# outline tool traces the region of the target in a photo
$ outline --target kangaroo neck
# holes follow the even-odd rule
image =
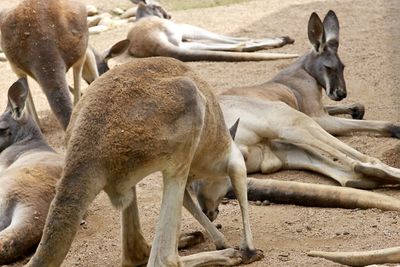
[[[5,149],[1,152],[0,157],[0,163],[1,167],[5,168],[11,165],[21,157],[27,153],[38,151],[45,151],[54,152],[54,151],[43,138],[40,132],[38,133],[32,133],[26,136]]]
[[[307,69],[307,64],[309,64],[311,55],[310,53],[306,53],[295,62],[285,69],[276,75],[272,80],[272,82],[279,83],[285,85],[293,94],[296,98],[298,105],[300,111],[309,115],[314,115],[323,112],[323,108],[321,100],[322,96],[322,87],[318,84],[317,80],[313,77]]]

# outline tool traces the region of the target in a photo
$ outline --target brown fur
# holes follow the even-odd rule
[[[66,166],[51,207],[40,246],[28,266],[57,266],[61,264],[67,253],[76,231],[81,217],[95,196],[104,188],[114,206],[123,210],[123,264],[134,264],[146,262],[147,258],[137,259],[140,255],[147,257],[148,249],[138,224],[138,215],[134,186],[148,174],[158,171],[163,173],[164,190],[159,222],[149,258],[149,266],[207,266],[217,259],[224,264],[233,264],[251,262],[262,257],[261,252],[254,249],[248,220],[245,175],[245,164],[240,152],[233,142],[225,125],[218,103],[209,86],[181,62],[168,58],[148,58],[134,61],[118,66],[96,80],[89,88],[75,109],[67,133],[67,147]],[[226,249],[221,251],[185,257],[179,257],[177,253],[178,243],[177,234],[186,184],[194,179],[204,179],[211,183],[225,180],[228,174],[236,190],[242,211],[245,236],[241,251]],[[196,204],[194,211],[198,214],[202,212]],[[146,251],[137,251],[130,253],[129,249],[141,249]]]
[[[172,57],[184,61],[202,61],[206,60],[211,61],[258,61],[280,59],[297,57],[297,55],[290,54],[268,53],[251,53],[241,52],[218,51],[201,50],[189,49],[180,47],[183,36],[179,37],[181,33],[179,29],[180,25],[176,24],[171,21],[157,17],[152,16],[143,18],[136,22],[128,34],[128,38],[131,43],[128,51],[132,56],[141,58],[145,57],[164,56]],[[282,38],[283,45],[294,42],[289,38]],[[244,44],[236,43],[237,51],[239,51]]]
[[[40,240],[50,204],[55,194],[55,185],[61,174],[63,163],[63,157],[58,155],[54,152],[41,152],[29,155],[28,162],[19,165],[19,162],[27,160],[23,155],[7,169],[0,174],[0,181],[2,188],[0,191],[0,198],[7,201],[9,208],[14,207],[15,214],[17,207],[25,206],[24,213],[19,215],[25,218],[18,217],[13,217],[13,220],[19,221],[24,220],[17,225],[5,229],[0,232],[0,264],[5,264],[13,262],[27,253],[38,244]]]
[[[65,73],[71,67],[85,57],[88,40],[88,31],[86,21],[86,9],[84,5],[78,2],[63,0],[25,0],[15,8],[7,12],[2,21],[1,28],[1,43],[3,50],[17,74],[21,76],[29,75],[38,81],[47,97],[52,108],[63,127],[67,127],[72,109],[71,101],[69,96]]]

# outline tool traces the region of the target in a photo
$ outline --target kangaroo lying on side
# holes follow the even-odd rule
[[[342,186],[362,188],[376,188],[384,185],[400,183],[400,170],[389,166],[377,159],[363,154],[337,139],[328,133],[316,123],[313,119],[281,102],[261,100],[254,97],[220,95],[219,102],[227,125],[232,125],[239,116],[240,122],[236,135],[235,141],[244,156],[248,173],[258,172],[271,173],[284,169],[303,169],[320,173],[335,180]]]
[[[11,263],[26,254],[39,243],[50,203],[55,194],[55,185],[61,174],[64,162],[64,157],[58,154],[48,145],[35,122],[25,111],[25,101],[29,92],[28,86],[25,78],[21,78],[9,88],[7,108],[0,118],[0,238],[0,265]]]
[[[239,116],[240,121],[235,138],[235,142],[244,156],[248,173],[254,172],[271,173],[281,170],[293,169],[314,171],[330,177],[343,186],[362,188],[374,188],[385,185],[400,183],[400,170],[386,165],[377,159],[363,154],[340,141],[325,131],[311,118],[281,102],[260,100],[254,97],[232,96],[221,95],[218,100],[223,113],[226,125],[232,125]],[[394,198],[353,189],[330,186],[248,178],[248,200],[269,200],[276,203],[288,203],[309,206],[357,208],[377,208],[385,210],[399,210],[400,201]],[[228,183],[221,183],[217,186],[211,187],[200,182],[194,186],[200,206],[210,220],[215,220],[220,200],[226,195],[230,198],[234,197],[232,190],[228,190]]]
[[[74,81],[73,91],[75,104],[81,95],[81,87],[80,80],[82,73],[86,81],[91,82],[106,70],[102,66],[109,58],[123,52],[128,46],[127,40],[102,53],[98,53],[88,46],[88,30],[86,20],[86,8],[82,3],[68,0],[54,0],[50,1],[40,0],[24,0],[15,8],[6,10],[0,13],[1,41],[2,48],[12,68],[18,77],[30,76],[38,82],[46,96],[52,109],[63,128],[67,128],[72,110],[72,106],[65,74],[72,66]],[[35,120],[39,124],[37,113],[31,96],[29,93],[27,108],[34,116]]]
[[[27,266],[59,266],[65,257],[71,244],[82,216],[95,197],[101,190],[105,190],[114,206],[122,210],[123,244],[123,266],[135,266],[146,263],[149,249],[141,232],[135,193],[135,184],[151,173],[161,171],[163,175],[163,197],[158,225],[148,261],[148,266],[189,266],[230,265],[252,262],[261,258],[263,254],[253,247],[247,208],[246,171],[243,157],[230,136],[225,124],[217,101],[206,83],[200,79],[183,63],[170,58],[153,58],[136,60],[113,69],[95,81],[75,108],[67,134],[67,150],[66,163],[56,196],[51,206],[41,242],[35,254]],[[225,247],[222,251],[205,252],[189,256],[179,257],[177,250],[177,234],[179,230],[182,203],[194,214],[202,214],[200,209],[193,202],[186,188],[186,184],[198,179],[203,179],[212,185],[225,181],[226,176],[230,177],[241,207],[245,238],[240,250]]]
[[[344,112],[352,113],[353,117],[358,119],[362,118],[364,111],[364,107],[358,104],[348,105],[342,105],[338,107],[324,107],[322,103],[322,90],[324,89],[327,95],[333,100],[339,101],[347,96],[346,86],[343,74],[344,67],[338,55],[339,37],[339,23],[336,15],[333,11],[329,11],[322,22],[316,13],[311,14],[308,24],[308,36],[313,48],[290,66],[279,73],[272,79],[265,83],[254,86],[229,89],[222,94],[229,95],[252,96],[262,99],[276,101],[281,101],[313,118],[319,124],[329,133],[337,135],[345,134],[357,131],[362,131],[400,138],[400,126],[389,122],[381,121],[357,120],[330,116],[329,113],[336,114]]]
[[[170,16],[167,12],[154,1],[130,0],[139,4],[136,14],[136,21],[132,28],[129,32],[127,37],[130,41],[129,53],[135,57],[170,56],[185,61],[254,61],[293,58],[298,56],[293,54],[265,53],[245,53],[245,51],[255,51],[263,49],[283,46],[295,42],[288,37],[268,38],[257,40],[252,40],[248,38],[238,38],[217,34],[192,25],[175,23],[169,20]]]
[[[384,185],[400,183],[400,170],[386,165],[377,159],[364,155],[327,133],[311,118],[281,102],[265,101],[253,97],[235,96],[220,96],[219,101],[227,125],[231,125],[240,115],[240,121],[235,138],[235,142],[244,156],[248,172],[258,172],[269,173],[284,169],[303,169],[318,172],[334,179],[342,185],[363,188],[373,188]],[[248,178],[248,200],[269,200],[276,203],[290,203],[311,206],[357,208],[378,208],[384,210],[400,211],[400,200],[380,194],[356,189],[331,186]],[[310,252],[308,255],[322,257],[343,264],[355,266],[362,266],[383,263],[400,263],[400,247],[367,252]],[[228,187],[229,182],[211,186],[198,182],[194,186],[198,201],[203,211],[211,221],[215,220],[219,212],[218,207],[222,198],[227,194],[232,198],[235,194]]]

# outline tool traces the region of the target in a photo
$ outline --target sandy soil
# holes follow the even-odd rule
[[[345,102],[360,102],[366,105],[366,119],[400,121],[399,71],[400,67],[400,5],[397,0],[329,0],[325,1],[305,0],[271,0],[255,1],[231,6],[173,12],[174,21],[194,24],[218,32],[240,36],[261,37],[289,35],[297,41],[294,45],[280,49],[280,51],[303,53],[309,48],[306,32],[307,19],[313,10],[323,15],[330,9],[336,10],[341,24],[340,55],[346,66],[345,74],[349,94]],[[400,214],[396,212],[384,212],[376,210],[352,210],[317,208],[308,208],[290,205],[257,206],[252,204],[249,209],[256,246],[264,251],[265,257],[262,261],[254,263],[249,266],[339,266],[324,260],[306,257],[306,251],[318,249],[332,250],[375,249],[398,245],[400,240],[399,225]],[[63,266],[118,266],[121,255],[119,213],[112,208],[106,196],[102,192],[90,207],[85,225],[81,227]],[[265,81],[292,62],[285,60],[272,62],[246,63],[188,63],[219,92],[234,86],[249,85]],[[138,187],[140,208],[144,233],[151,241],[158,216],[161,192],[160,175],[155,174],[145,179]],[[364,153],[377,157],[395,167],[400,167],[400,142],[394,139],[360,135],[339,138]],[[37,85],[31,82],[35,99],[47,138],[56,149],[62,152],[63,133],[49,110],[47,102]],[[241,224],[239,208],[236,201],[231,201],[222,207],[217,223],[223,224],[222,231],[233,246],[239,244],[241,233]],[[311,173],[299,171],[286,171],[271,175],[256,175],[257,177],[333,184],[329,179]],[[122,27],[91,38],[91,42],[97,49],[103,49],[126,36],[129,27]],[[16,78],[7,63],[0,63],[0,109],[6,105],[6,90]],[[183,216],[182,231],[202,230],[199,224],[185,211]],[[185,254],[214,249],[208,238],[207,242],[185,252]],[[89,0],[106,10],[113,8],[112,1]],[[377,191],[400,198],[399,191],[386,189]],[[1,0],[0,8],[7,6],[14,0]],[[129,1],[125,1],[120,5],[129,6]],[[23,261],[12,266],[21,266]]]

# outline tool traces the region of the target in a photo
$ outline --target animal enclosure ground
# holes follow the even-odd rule
[[[306,27],[311,12],[316,11],[323,17],[330,8],[337,13],[341,26],[339,53],[346,67],[345,76],[349,93],[344,102],[360,102],[366,105],[366,119],[395,121],[400,124],[400,16],[400,3],[396,0],[329,0],[325,1],[305,0],[261,0],[226,6],[172,12],[174,20],[201,26],[213,31],[240,36],[261,37],[288,35],[296,40],[295,44],[274,51],[294,53],[303,53],[309,49]],[[299,207],[291,205],[258,206],[250,204],[250,216],[255,243],[266,254],[264,259],[248,266],[340,266],[324,260],[307,257],[306,252],[310,250],[336,250],[375,249],[400,245],[399,212],[384,212],[377,210],[353,210]],[[85,224],[81,226],[63,266],[118,266],[121,256],[119,213],[112,208],[106,196],[103,192],[90,207]],[[266,62],[217,63],[213,62],[187,63],[212,85],[216,93],[235,86],[249,85],[265,81],[292,62],[291,60]],[[138,187],[140,211],[143,230],[148,240],[152,239],[158,216],[162,186],[159,174],[154,174],[142,181]],[[395,167],[400,168],[400,141],[389,138],[379,138],[363,134],[339,138],[362,152],[378,158]],[[58,151],[63,152],[63,133],[50,110],[43,94],[35,83],[30,81],[38,111],[48,140]],[[217,222],[223,225],[222,231],[232,245],[239,245],[241,234],[241,223],[239,207],[236,201],[230,201],[227,205],[223,205]],[[270,175],[254,175],[260,178],[265,178],[333,184],[331,180],[312,173],[300,171],[286,171]],[[124,26],[92,37],[89,43],[102,50],[126,36],[129,26]],[[5,109],[7,89],[16,79],[8,63],[0,63],[0,108]],[[185,210],[181,230],[187,232],[203,229]],[[205,243],[181,253],[187,254],[215,249],[208,238]],[[115,1],[95,0],[81,1],[95,4],[105,9],[111,9]],[[398,189],[382,189],[376,191],[400,198]],[[15,1],[1,0],[0,9]],[[130,1],[126,0],[120,5],[130,7]],[[11,266],[22,266],[24,260]],[[333,103],[324,96],[326,103]]]

